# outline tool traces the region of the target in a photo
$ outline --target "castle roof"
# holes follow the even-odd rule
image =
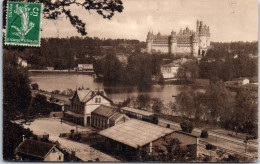
[[[160,44],[164,43],[168,44],[169,38],[169,36],[167,35],[155,35],[153,41],[155,43],[162,43]]]

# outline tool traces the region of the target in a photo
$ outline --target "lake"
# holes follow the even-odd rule
[[[136,87],[132,87],[119,85],[113,86],[107,86],[100,82],[95,81],[92,75],[76,74],[48,74],[34,73],[30,73],[30,79],[32,83],[37,83],[40,89],[49,91],[58,90],[62,91],[68,89],[74,90],[79,87],[94,89],[104,89],[108,97],[115,102],[123,101],[127,98],[137,97],[139,95],[148,95],[152,98],[159,98],[164,101],[165,104],[171,102],[169,101],[174,101],[174,97],[171,96],[175,95],[176,96],[180,91],[183,86],[181,85],[171,85],[173,84],[165,85],[153,85],[151,90],[146,92],[139,92]]]

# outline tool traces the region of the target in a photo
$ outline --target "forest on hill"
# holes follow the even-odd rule
[[[30,64],[32,69],[44,69],[48,66],[49,67],[53,67],[56,69],[72,69],[76,67],[78,63],[85,64],[92,63],[96,62],[96,57],[100,56],[111,55],[125,55],[128,57],[134,54],[143,54],[143,52],[146,48],[146,43],[138,40],[116,39],[102,39],[95,37],[94,38],[88,37],[72,37],[68,38],[42,38],[40,47],[21,47],[17,48],[9,46],[8,47],[3,45],[4,49],[4,53],[10,53],[21,57],[26,60]],[[212,48],[215,51],[211,51],[207,56],[213,58],[220,58],[226,56],[226,53],[235,54],[251,54],[255,56],[258,54],[258,42],[235,42],[227,43],[211,42]],[[171,55],[167,55],[163,57],[171,57]]]
[[[4,46],[4,53],[9,53],[16,54],[26,60],[27,60],[28,64],[31,64],[31,68],[36,69],[43,69],[48,66],[57,69],[71,69],[76,67],[80,63],[93,63],[93,56],[103,56],[113,54],[124,54],[129,55],[146,47],[145,42],[141,42],[138,40],[116,39],[101,39],[96,37],[92,38],[88,37],[83,38],[77,37],[72,37],[70,38],[42,38],[40,47],[21,47],[17,48]]]

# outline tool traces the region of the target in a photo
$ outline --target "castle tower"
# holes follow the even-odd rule
[[[193,57],[198,57],[199,46],[198,41],[199,43],[199,38],[197,33],[193,33],[192,36],[192,52],[191,52]]]
[[[204,49],[207,48],[207,38],[206,35],[207,37],[205,26],[203,26],[203,22],[201,21],[200,20],[199,31],[199,45],[200,49]]]
[[[146,44],[147,42],[147,53],[151,53],[152,47],[153,38],[153,34],[149,31],[147,35]]]
[[[197,19],[196,28],[196,33],[199,33],[199,27],[200,23]]]
[[[211,46],[210,45],[210,30],[208,25],[207,30],[207,47]]]
[[[170,48],[169,46],[170,50],[170,54],[174,54],[174,56],[177,52],[177,41],[176,32],[172,31],[171,33],[170,40]]]

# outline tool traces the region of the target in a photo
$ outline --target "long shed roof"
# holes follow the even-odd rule
[[[99,134],[106,137],[119,142],[125,144],[134,148],[138,148],[138,146],[143,146],[168,134],[172,133],[173,131],[174,130],[158,126],[154,124],[134,119],[132,119],[122,124],[116,125],[107,129],[100,131]]]
[[[130,107],[124,107],[120,109],[123,110],[131,112],[136,113],[147,116],[150,116],[154,114],[153,112],[146,111],[137,109]]]

